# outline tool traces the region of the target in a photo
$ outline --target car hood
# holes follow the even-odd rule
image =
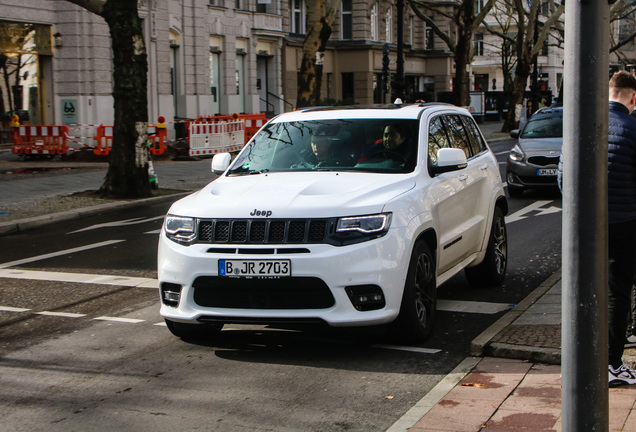
[[[177,215],[204,218],[240,218],[263,217],[277,218],[314,217],[318,218],[377,213],[382,211],[387,202],[411,189],[415,186],[415,179],[411,176],[388,174],[378,174],[331,172],[317,173],[272,173],[234,177],[223,176],[209,184],[201,190],[175,202],[168,213]]]
[[[557,156],[561,154],[562,145],[563,143],[563,138],[542,138],[540,139],[535,138],[531,139],[519,139],[519,145],[525,153],[530,154],[542,154],[546,155],[552,152],[556,152]]]

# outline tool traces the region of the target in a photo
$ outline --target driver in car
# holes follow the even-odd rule
[[[399,159],[404,162],[408,160],[410,150],[409,139],[409,130],[407,126],[403,125],[389,125],[384,128],[383,138],[367,149],[363,152],[362,156],[358,159],[357,163],[377,157],[381,157],[390,159],[393,158]]]

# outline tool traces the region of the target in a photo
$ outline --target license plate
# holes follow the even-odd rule
[[[540,176],[556,176],[557,174],[557,169],[537,169],[537,175]]]
[[[287,277],[291,276],[291,260],[218,260],[218,268],[219,276],[244,277]]]

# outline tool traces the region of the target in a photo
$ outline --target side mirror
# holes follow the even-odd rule
[[[455,148],[443,148],[438,150],[437,155],[437,165],[431,167],[431,173],[435,175],[447,172],[460,170],[466,168],[467,164],[467,160],[465,152],[463,150]]]
[[[211,163],[211,169],[213,173],[220,175],[224,173],[230,165],[231,161],[231,157],[230,153],[219,153],[214,156]]]
[[[511,131],[510,130],[509,134],[512,138],[516,139],[518,138],[520,134],[520,130],[519,129],[515,129]]]

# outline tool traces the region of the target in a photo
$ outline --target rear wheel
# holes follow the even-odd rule
[[[496,207],[494,213],[492,225],[485,257],[481,264],[465,269],[465,274],[471,286],[478,287],[491,287],[501,285],[505,277],[507,268],[507,234],[504,215],[500,208]]]
[[[165,319],[166,326],[172,334],[180,338],[197,340],[210,339],[219,333],[223,327],[223,323],[205,324],[190,324],[172,321],[167,319]]]
[[[400,339],[412,342],[422,342],[431,336],[434,321],[436,306],[436,293],[435,262],[432,254],[426,243],[420,241],[415,246],[410,261],[399,315],[392,327],[393,334]]]

